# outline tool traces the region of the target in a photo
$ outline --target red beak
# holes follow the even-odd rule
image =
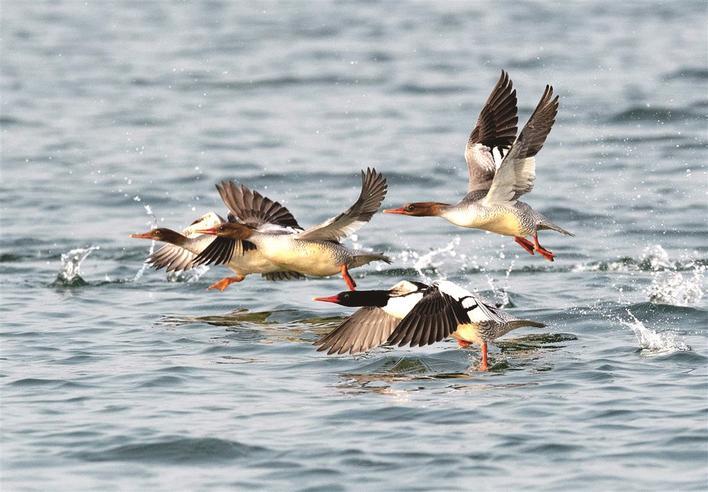
[[[401,207],[402,208],[388,209],[383,210],[383,213],[392,214],[397,214],[406,215],[406,213],[405,209]]]
[[[217,235],[217,232],[216,227],[211,228],[198,230],[194,231],[201,234],[216,235]]]
[[[337,294],[333,296],[327,297],[316,297],[312,299],[315,301],[327,302],[334,303],[338,303],[339,299]]]
[[[135,234],[131,234],[128,236],[132,238],[145,239],[153,239],[150,232],[146,232],[146,233]]]

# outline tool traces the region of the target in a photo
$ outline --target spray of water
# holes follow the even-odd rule
[[[651,355],[655,355],[671,353],[679,351],[689,351],[692,349],[686,343],[680,340],[676,334],[672,332],[664,332],[660,333],[648,328],[638,319],[634,315],[628,308],[626,311],[630,319],[620,319],[620,322],[631,329],[636,337],[640,347],[644,353]]]
[[[56,279],[53,283],[52,286],[73,287],[87,285],[87,282],[80,276],[80,268],[83,261],[94,251],[101,248],[98,246],[89,246],[91,247],[73,249],[61,255],[61,266]]]
[[[149,218],[148,224],[151,229],[157,227],[157,220],[149,204],[144,204],[145,211]],[[136,274],[133,279],[134,282],[140,280],[149,266],[148,263],[144,262]],[[152,255],[155,249],[156,241],[151,241],[148,255]],[[139,202],[141,201],[140,196],[135,196],[133,201]]]

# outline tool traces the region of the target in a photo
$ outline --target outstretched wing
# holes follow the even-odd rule
[[[446,338],[456,331],[458,325],[469,321],[461,304],[448,294],[441,292],[438,287],[434,285],[427,290],[422,298],[408,314],[401,321],[388,339],[387,344],[402,346],[406,345],[415,346],[421,346],[431,344]]]
[[[318,351],[327,351],[328,355],[334,354],[353,353],[363,352],[383,344],[395,329],[399,319],[386,313],[382,308],[368,306],[359,309],[340,324],[337,328],[314,343],[318,347]]]
[[[192,262],[199,252],[209,247],[214,240],[214,236],[204,235],[191,232],[189,237],[185,242],[180,245],[169,243],[165,244],[147,258],[146,262],[157,270],[165,268],[167,272],[188,270],[194,266]]]
[[[150,255],[146,260],[148,264],[157,270],[165,268],[167,272],[186,270],[192,268],[192,262],[196,255],[182,247],[170,244],[166,244]]]
[[[255,229],[266,224],[270,224],[302,230],[296,220],[286,207],[261,195],[259,192],[251,190],[243,185],[238,185],[234,182],[226,180],[216,185],[219,194],[233,216],[240,222],[250,226]]]
[[[344,212],[318,225],[311,227],[298,235],[296,239],[338,241],[353,233],[369,221],[379,208],[387,192],[387,186],[386,179],[374,169],[367,168],[366,172],[362,171],[362,186],[360,194],[356,202]]]
[[[218,264],[216,265],[227,264],[235,257],[241,256],[247,251],[257,249],[254,244],[246,240],[240,240],[224,237],[217,236],[210,245],[198,254],[192,261],[191,267],[202,265]]]
[[[512,202],[525,193],[532,190],[535,179],[535,156],[541,149],[554,123],[558,108],[558,96],[553,97],[553,88],[548,84],[543,95],[536,108],[504,159],[495,175],[489,191],[484,199],[487,204],[496,203]]]
[[[492,91],[480,113],[477,123],[468,140],[465,152],[465,158],[468,166],[469,176],[468,192],[486,191],[490,188],[496,169],[494,154],[495,148],[500,156],[511,147],[516,137],[518,117],[516,92],[513,88],[507,72],[502,70],[500,78]],[[480,194],[469,195],[470,199],[476,198]]]

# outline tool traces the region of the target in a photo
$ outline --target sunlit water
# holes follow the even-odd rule
[[[462,3],[301,3],[7,2],[2,4],[1,108],[2,142],[1,357],[1,490],[300,489],[705,490],[708,486],[708,303],[704,294],[708,261],[705,148],[708,99],[704,3],[580,2],[571,4]],[[391,255],[393,265],[371,265],[353,273],[361,288],[384,288],[403,278],[446,278],[483,293],[513,313],[547,323],[547,328],[517,330],[491,348],[491,372],[477,373],[478,349],[460,350],[451,341],[416,350],[384,348],[359,357],[326,357],[310,345],[352,310],[310,301],[345,288],[341,278],[271,283],[254,276],[222,293],[205,289],[227,271],[217,268],[170,276],[144,268],[142,261],[156,245],[127,238],[156,224],[179,229],[209,210],[224,212],[213,185],[222,178],[235,178],[286,204],[304,226],[314,224],[346,208],[356,197],[359,169],[373,165],[390,179],[386,207],[413,200],[454,201],[464,193],[467,175],[462,153],[470,129],[501,68],[509,70],[519,95],[522,124],[549,82],[562,97],[559,118],[538,160],[538,181],[527,201],[578,236],[541,235],[542,243],[558,255],[555,264],[528,255],[508,238],[455,228],[439,220],[378,215],[352,242]]]

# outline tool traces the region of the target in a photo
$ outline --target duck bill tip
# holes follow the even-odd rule
[[[200,229],[195,231],[195,232],[200,234],[215,235],[217,234],[217,232],[215,228],[208,228],[206,229]]]
[[[131,238],[146,239],[152,239],[150,233],[137,233],[135,234],[129,234],[130,239]]]
[[[338,297],[336,294],[335,296],[321,297],[314,297],[313,300],[316,301],[323,302],[338,303]]]
[[[404,208],[394,208],[392,209],[385,209],[384,208],[383,213],[390,214],[394,214],[405,215],[406,213]]]

